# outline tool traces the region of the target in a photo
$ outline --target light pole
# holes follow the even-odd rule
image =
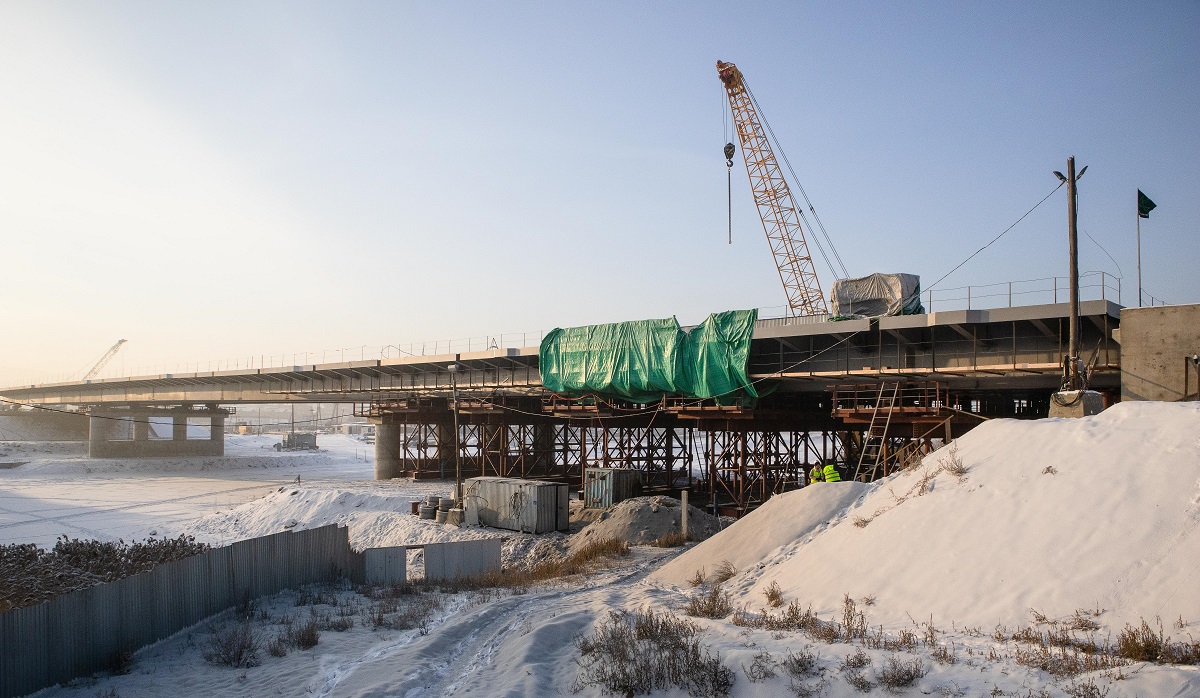
[[[1077,183],[1088,167],[1084,166],[1076,175],[1074,155],[1067,159],[1067,173],[1066,177],[1059,171],[1054,172],[1061,182],[1066,182],[1068,189],[1068,212],[1070,289],[1069,354],[1065,361],[1069,365],[1064,367],[1064,381],[1063,390],[1079,390],[1082,386],[1082,380],[1079,374],[1079,284],[1077,230]]]
[[[452,401],[454,440],[455,477],[456,481],[456,506],[462,507],[463,494],[460,461],[458,394],[456,376],[460,366],[456,363],[451,363],[447,368],[450,374],[452,391]]]

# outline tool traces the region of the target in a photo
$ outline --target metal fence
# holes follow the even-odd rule
[[[149,572],[65,594],[40,604],[0,614],[0,698],[20,696],[111,667],[122,653],[130,652],[167,637],[210,616],[237,605],[244,597],[257,598],[305,584],[326,581],[346,576],[355,581],[363,581],[363,556],[349,548],[348,528],[330,525],[308,530],[281,533],[244,541],[159,566]]]

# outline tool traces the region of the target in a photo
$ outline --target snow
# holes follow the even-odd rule
[[[373,629],[360,623],[343,633],[324,631],[317,648],[279,658],[264,654],[262,667],[235,670],[206,664],[199,652],[211,624],[231,622],[227,613],[137,652],[133,673],[46,690],[39,696],[83,698],[111,689],[124,698],[161,695],[514,696],[570,694],[576,674],[574,639],[612,610],[650,608],[682,614],[694,572],[728,561],[739,571],[726,585],[737,608],[761,612],[770,583],[824,620],[840,620],[844,594],[856,599],[870,626],[892,634],[936,625],[939,646],[950,648],[959,661],[941,665],[926,644],[897,656],[922,659],[927,674],[904,694],[952,696],[1066,696],[1072,684],[1015,661],[1014,644],[991,637],[999,623],[1011,630],[1031,624],[1030,608],[1055,618],[1083,610],[1102,625],[1098,638],[1114,637],[1125,624],[1161,618],[1168,634],[1182,640],[1200,633],[1200,599],[1195,582],[1200,563],[1200,405],[1125,402],[1084,420],[988,421],[913,469],[876,483],[823,483],[773,498],[763,507],[702,542],[679,550],[638,547],[619,567],[521,592],[446,594],[426,633]],[[642,513],[628,517],[614,510],[572,536],[516,534],[423,522],[408,513],[411,500],[450,491],[448,482],[373,482],[369,447],[350,437],[321,437],[321,453],[274,453],[271,437],[229,437],[226,460],[89,461],[70,449],[0,445],[2,460],[31,462],[0,473],[0,534],[8,543],[88,529],[111,537],[186,532],[217,544],[252,535],[333,522],[348,524],[356,548],[493,535],[505,537],[506,566],[564,554],[571,540],[603,536],[606,525],[627,537],[649,536],[678,519],[678,507],[627,504]],[[776,660],[807,647],[817,655],[817,674],[808,683],[824,682],[823,696],[858,696],[841,665],[855,644],[822,644],[801,633],[749,629],[721,620],[694,619],[703,629],[702,641],[738,674],[732,696],[791,695],[785,673],[755,684],[743,672],[758,653],[769,652]],[[1093,681],[1112,698],[1200,695],[1200,668],[1137,663],[1116,672],[1092,672],[1075,681]],[[266,618],[253,621],[265,633],[280,615],[308,613],[289,592],[262,601]],[[873,663],[864,674],[872,678],[894,652],[865,649]],[[365,603],[356,593],[341,590],[342,605]]]
[[[1200,566],[1200,405],[1122,402],[1096,416],[1082,419],[996,420],[981,425],[958,440],[955,447],[967,473],[960,478],[940,468],[951,459],[949,447],[930,454],[920,467],[867,486],[851,483],[814,486],[778,498],[658,571],[657,580],[678,585],[700,567],[711,569],[725,558],[745,572],[729,582],[739,599],[760,598],[765,587],[777,582],[788,599],[798,599],[827,614],[841,608],[843,596],[877,598],[876,621],[907,626],[914,617],[988,628],[1029,624],[1031,608],[1051,617],[1069,616],[1077,610],[1102,611],[1095,620],[1114,633],[1143,619],[1200,619],[1200,596],[1195,585]],[[922,495],[922,479],[932,475]]]

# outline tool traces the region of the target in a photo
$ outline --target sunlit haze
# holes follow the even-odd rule
[[[718,58],[738,64],[852,275],[909,271],[929,285],[1005,229],[1053,189],[1069,155],[1090,168],[1079,184],[1080,268],[1120,276],[1124,305],[1137,305],[1136,191],[1140,188],[1159,205],[1142,224],[1142,272],[1147,292],[1168,303],[1198,302],[1195,221],[1200,219],[1200,5],[1193,3],[767,3],[748,9],[726,3],[82,3],[9,1],[0,6],[0,199],[4,292],[0,308],[0,385],[79,378],[118,338],[129,341],[104,374],[171,371],[252,357],[379,357],[380,346],[676,315],[685,324],[714,311],[755,307],[779,314],[785,301],[738,153],[732,177],[732,245],[726,244],[727,103],[714,66]],[[1065,187],[995,244],[939,284],[946,288],[1067,275]],[[826,294],[834,274],[816,259]]]

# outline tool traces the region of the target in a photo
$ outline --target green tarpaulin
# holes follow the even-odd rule
[[[715,313],[686,333],[674,318],[555,329],[546,335],[540,346],[539,360],[542,383],[548,389],[560,394],[579,395],[591,393],[621,398],[640,403],[657,401],[665,396],[712,398],[725,402],[759,397],[747,374],[747,365],[757,310]]]

